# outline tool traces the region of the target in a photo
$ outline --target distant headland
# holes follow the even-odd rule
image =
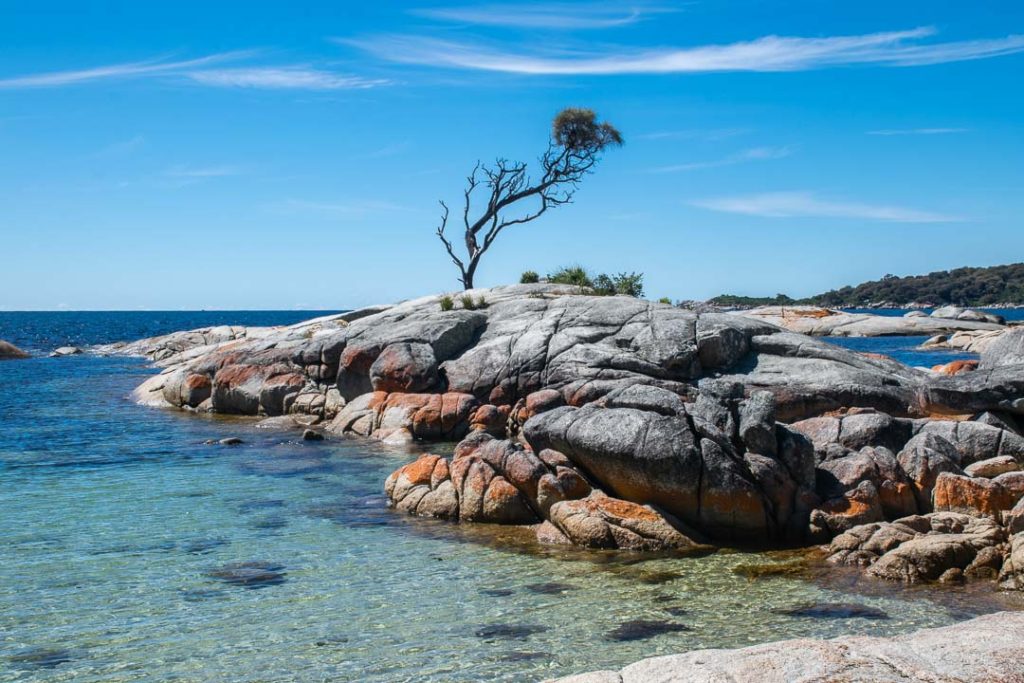
[[[725,294],[710,299],[708,303],[724,307],[751,307],[773,305],[807,304],[837,308],[925,308],[952,305],[969,307],[1004,308],[1024,307],[1024,262],[990,267],[965,267],[947,271],[937,271],[925,275],[905,276],[885,275],[882,279],[844,287],[802,299],[795,299],[784,294],[778,294],[773,297],[756,297]]]

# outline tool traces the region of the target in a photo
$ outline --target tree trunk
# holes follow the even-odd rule
[[[482,253],[471,259],[467,268],[463,269],[462,280],[464,286],[464,290],[469,290],[474,288],[474,279],[475,271],[477,267],[479,258]]]

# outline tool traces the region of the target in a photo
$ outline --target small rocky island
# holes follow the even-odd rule
[[[208,328],[104,348],[100,352],[144,355],[165,369],[138,388],[135,398],[146,404],[229,414],[263,416],[335,434],[351,434],[392,443],[458,441],[451,458],[425,454],[381,482],[394,508],[405,513],[476,523],[530,525],[541,541],[597,548],[705,553],[719,546],[771,548],[822,546],[832,564],[857,568],[880,580],[911,583],[980,581],[1005,590],[1024,590],[1024,329],[1009,329],[987,346],[978,365],[952,375],[917,370],[880,355],[858,353],[782,327],[769,316],[694,312],[628,297],[594,296],[572,286],[538,284],[470,291],[465,306],[444,311],[437,296],[330,316],[283,328]],[[992,321],[960,321],[973,325],[999,325]]]

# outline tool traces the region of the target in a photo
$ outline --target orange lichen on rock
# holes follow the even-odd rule
[[[958,360],[945,364],[936,365],[932,367],[932,371],[940,374],[952,376],[960,374],[964,372],[969,372],[977,369],[980,361],[974,360]]]

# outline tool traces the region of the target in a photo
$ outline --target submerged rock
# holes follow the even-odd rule
[[[624,622],[606,634],[606,638],[613,641],[626,642],[649,639],[664,634],[681,632],[691,630],[685,625],[674,622],[659,620],[639,619]]]
[[[524,587],[526,590],[533,593],[549,595],[555,595],[562,594],[575,588],[572,584],[557,582],[543,582],[545,583],[530,584]]]
[[[474,632],[477,637],[487,641],[502,640],[524,640],[535,634],[547,631],[549,627],[541,625],[529,624],[491,624],[479,628]]]
[[[33,647],[14,653],[8,657],[8,661],[14,666],[27,666],[37,668],[51,669],[72,661],[75,657],[71,650],[60,648]]]
[[[874,620],[883,620],[889,618],[889,614],[880,609],[853,603],[820,603],[785,609],[778,610],[778,613],[794,617],[820,619],[843,619],[860,618]]]
[[[279,585],[285,582],[287,574],[283,565],[277,563],[261,561],[245,561],[229,563],[208,571],[207,576],[221,581],[228,584],[251,589],[256,589]]]

